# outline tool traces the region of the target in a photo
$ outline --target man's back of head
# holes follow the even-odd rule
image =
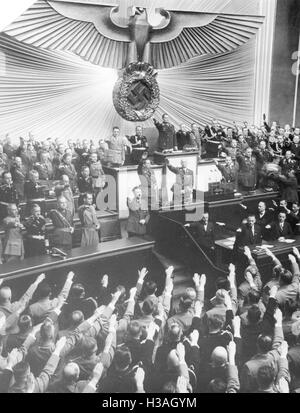
[[[257,342],[257,347],[259,352],[264,354],[272,350],[272,346],[273,342],[272,338],[268,335],[264,334],[260,334],[258,337]]]
[[[30,316],[28,315],[23,315],[19,318],[18,323],[18,325],[20,333],[23,334],[31,330],[32,326],[32,320]]]
[[[9,287],[5,286],[0,289],[0,305],[2,305],[6,303],[11,301],[11,289]]]
[[[257,380],[259,389],[263,391],[269,389],[274,383],[276,376],[275,370],[273,366],[269,365],[263,365],[258,369],[257,376]]]
[[[51,320],[45,320],[40,329],[40,342],[45,343],[53,342],[54,340],[54,326]]]
[[[75,382],[77,382],[78,379],[80,374],[80,370],[79,366],[75,363],[74,362],[70,362],[64,367],[63,374],[63,378],[66,383],[67,384],[71,384]]]

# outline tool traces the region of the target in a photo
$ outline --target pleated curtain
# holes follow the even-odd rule
[[[121,119],[114,109],[112,101],[112,90],[119,71],[94,65],[69,52],[48,51],[22,43],[2,33],[0,39],[0,139],[8,132],[14,137],[26,136],[30,130],[42,139],[49,137],[71,139],[83,138],[96,139],[110,135],[112,126],[119,125],[123,134],[132,134],[136,125]],[[214,55],[206,55],[194,58],[179,66],[159,71],[158,76],[161,92],[161,104],[155,116],[159,118],[164,112],[168,113],[172,122],[178,127],[183,123],[197,122],[203,126],[210,122],[212,118],[218,118],[223,125],[230,125],[234,119],[238,122],[247,121],[251,123],[253,119],[255,44],[255,37],[233,51]],[[145,127],[154,126],[151,119],[141,125]]]

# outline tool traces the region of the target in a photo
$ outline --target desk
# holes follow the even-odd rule
[[[263,241],[261,245],[273,246],[270,249],[273,253],[283,264],[288,262],[287,255],[293,252],[292,251],[293,247],[300,248],[300,236],[296,236],[288,238],[295,242],[290,243],[275,241]],[[229,264],[225,260],[226,255],[232,253],[235,239],[235,237],[230,237],[222,239],[215,242],[216,252],[216,264],[218,267],[222,267],[226,264]],[[260,249],[255,246],[251,246],[250,248],[253,256],[259,268],[263,270],[262,276],[265,281],[269,279],[271,275],[273,265],[269,257],[268,257],[263,249]],[[242,257],[244,257],[243,248],[239,249],[241,260],[238,260],[238,267],[245,261]]]
[[[130,254],[143,251],[152,251],[155,243],[153,239],[149,238],[145,239],[137,237],[133,237],[129,239],[123,239],[102,243],[96,247],[90,247],[74,248],[65,259],[54,257],[47,255],[36,257],[27,258],[20,262],[15,262],[4,264],[0,266],[0,278],[6,278],[13,279],[30,276],[35,276],[39,274],[57,270],[62,271],[64,273],[69,270],[76,272],[76,268],[85,264],[94,262],[99,263],[104,259],[118,257],[125,254]],[[92,275],[87,273],[86,276]],[[130,255],[130,261],[132,258]]]

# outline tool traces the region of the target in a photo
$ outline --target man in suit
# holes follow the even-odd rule
[[[154,124],[158,130],[159,134],[158,143],[158,148],[160,151],[171,150],[177,150],[177,142],[175,128],[170,122],[169,124],[169,118],[167,114],[164,114],[162,117],[163,122],[159,123],[156,119],[153,119]]]
[[[269,226],[268,224],[267,228],[271,231],[271,235],[272,239],[277,240],[281,240],[287,237],[292,236],[293,236],[293,231],[290,224],[288,223],[286,219],[287,217],[285,212],[280,212],[278,216],[278,221],[274,222],[273,224]]]
[[[299,235],[300,227],[300,210],[299,203],[294,202],[292,205],[292,209],[287,218],[291,226],[294,233],[298,235]]]
[[[195,230],[196,236],[197,241],[200,246],[203,247],[206,252],[210,252],[214,251],[215,247],[215,232],[214,225],[213,223],[209,221],[209,215],[208,213],[204,213],[202,218],[199,222],[195,222],[190,224],[186,224],[185,227],[188,228],[192,228]]]
[[[256,220],[255,215],[249,215],[247,219],[247,223],[237,230],[237,232],[239,235],[239,246],[261,245],[262,241],[262,233],[261,228],[256,222]]]
[[[192,202],[193,194],[193,190],[194,180],[193,171],[187,168],[187,163],[185,160],[181,160],[181,167],[175,167],[170,164],[168,159],[166,157],[166,164],[169,170],[176,175],[176,181],[171,189],[174,195],[174,204],[178,204],[182,203],[183,204]]]

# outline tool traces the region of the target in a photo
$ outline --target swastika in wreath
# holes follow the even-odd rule
[[[160,96],[158,84],[156,78],[157,74],[149,63],[135,62],[126,67],[122,75],[116,83],[113,92],[113,102],[116,109],[120,116],[127,120],[136,122],[146,120],[152,116],[159,104],[159,96]]]
[[[127,98],[130,103],[135,110],[141,110],[145,108],[149,103],[151,100],[151,92],[148,86],[142,81],[136,81],[129,89],[129,93]]]

